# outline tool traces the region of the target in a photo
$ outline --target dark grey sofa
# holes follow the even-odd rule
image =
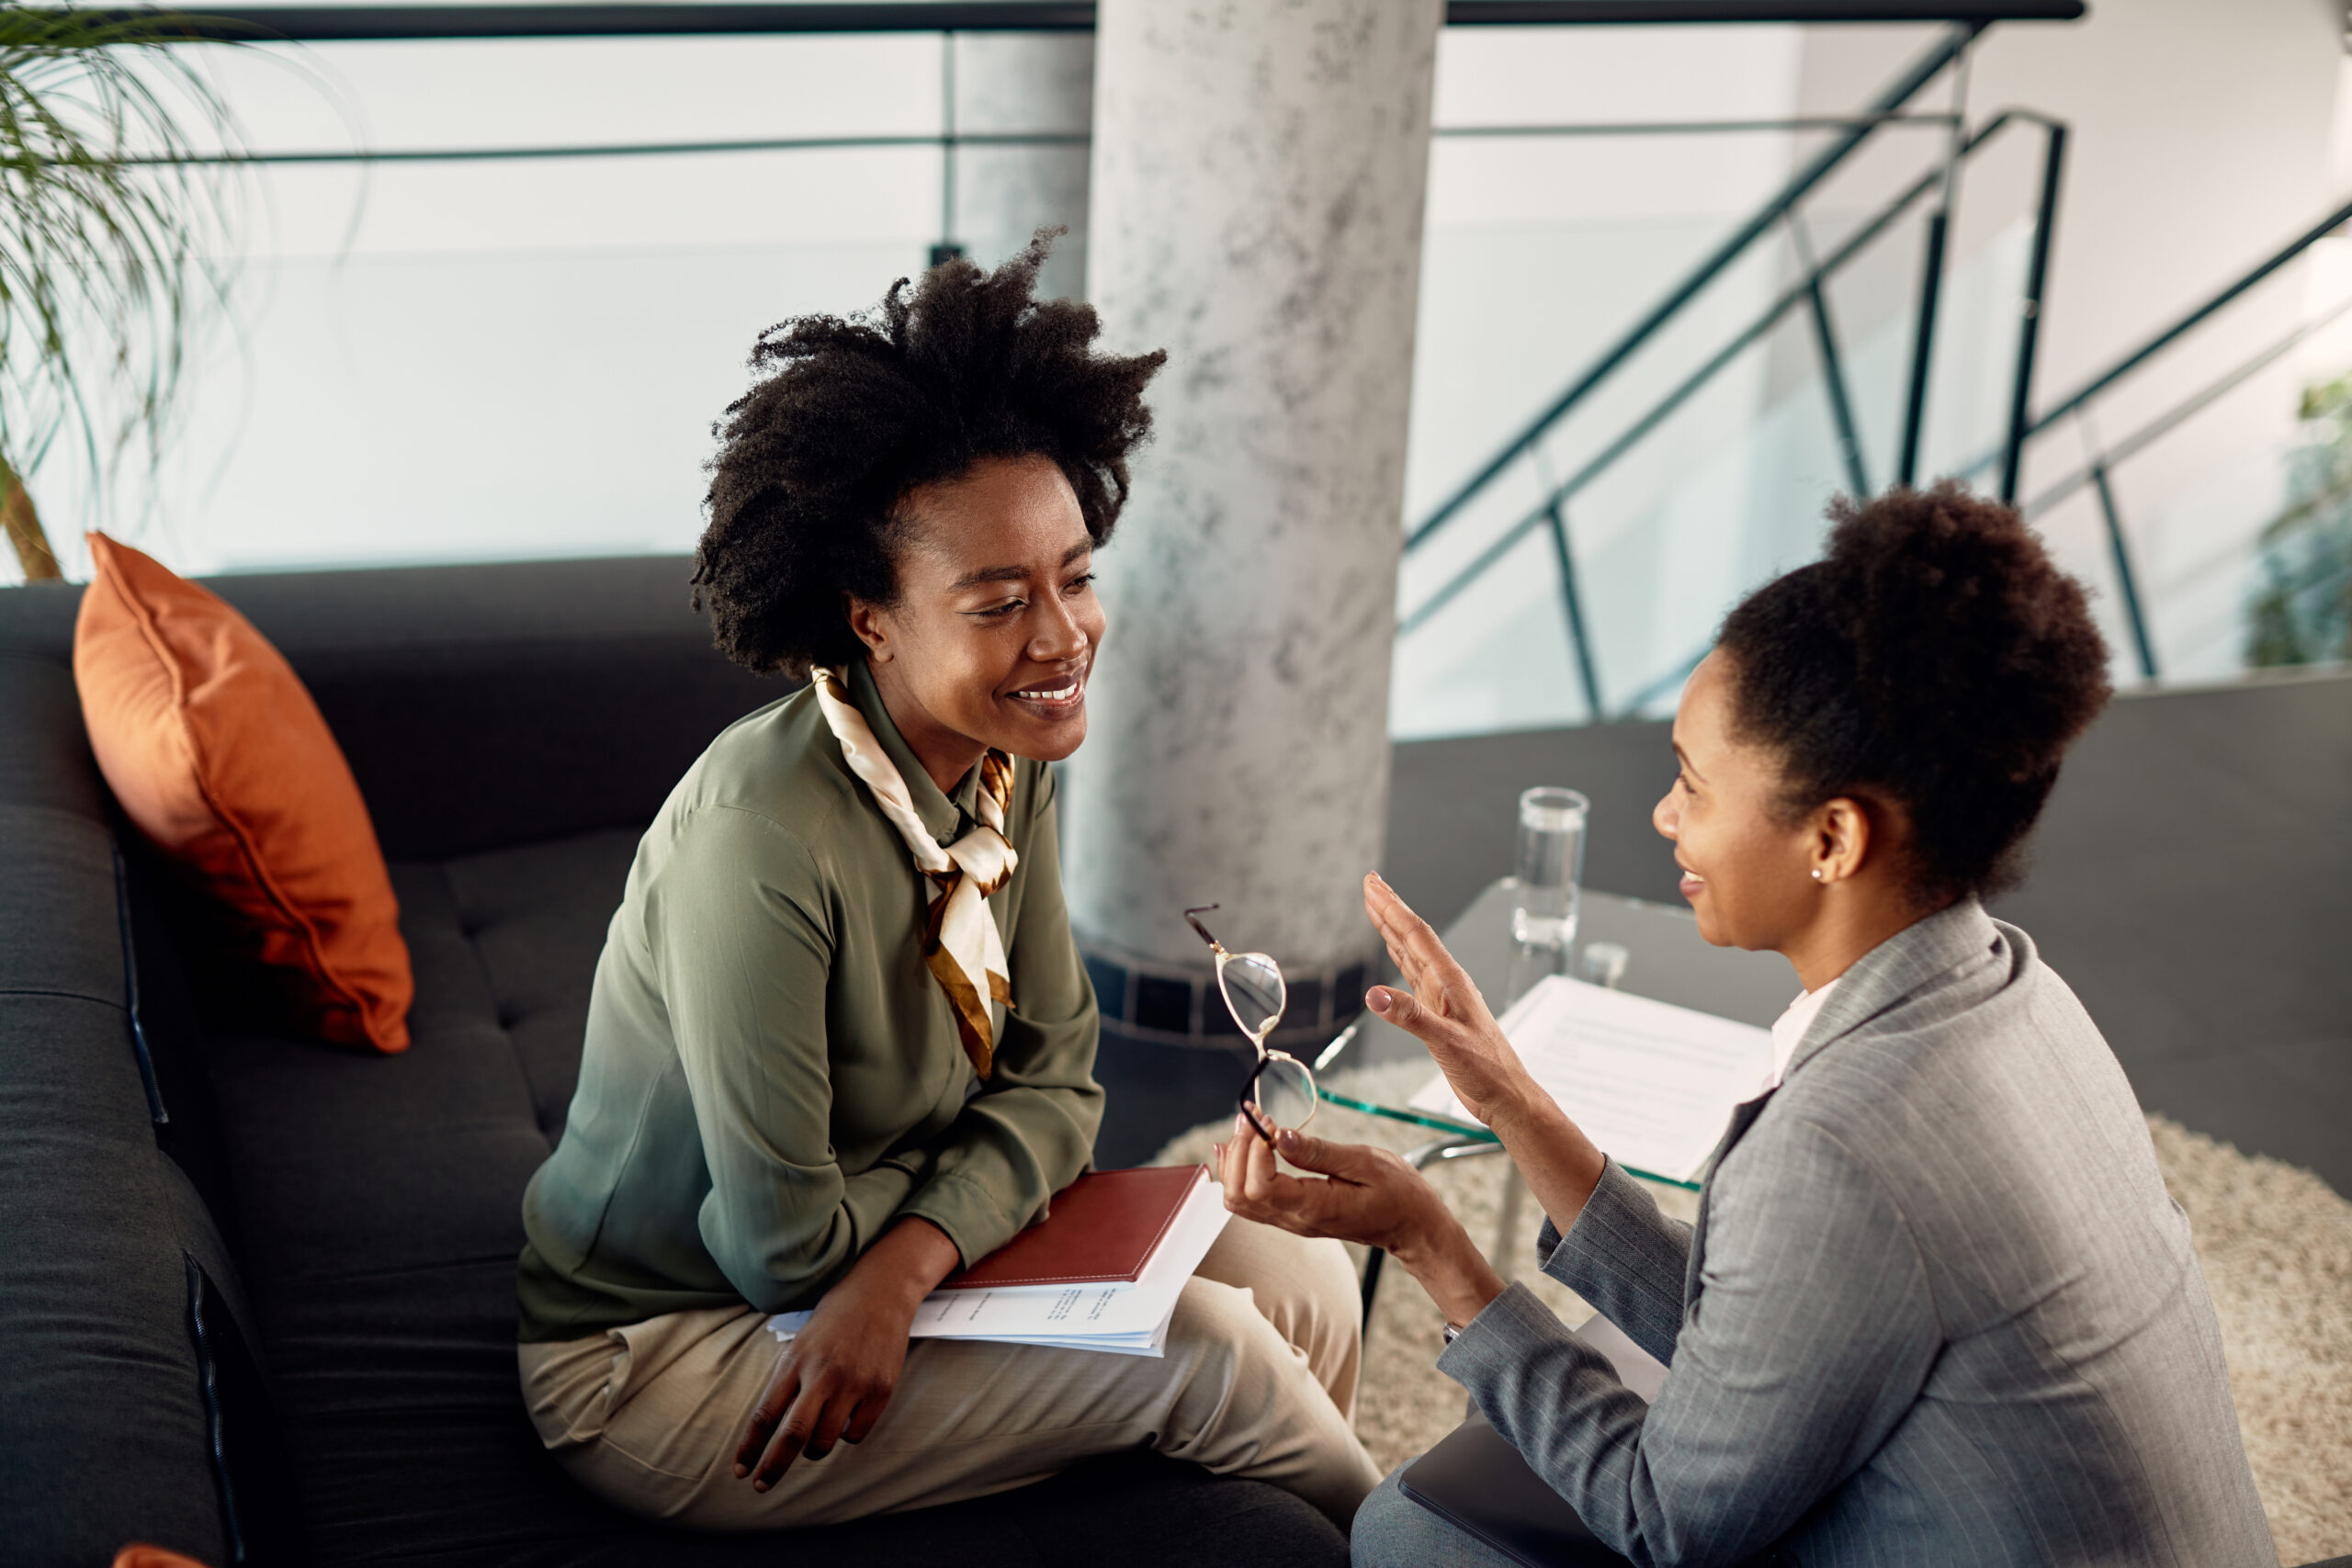
[[[1282,1491],[1138,1453],[989,1499],[780,1538],[696,1537],[630,1520],[579,1492],[540,1452],[514,1389],[513,1280],[521,1189],[560,1133],[574,1080],[591,972],[638,833],[683,770],[723,724],[780,693],[721,660],[686,602],[685,563],[670,558],[239,577],[213,581],[295,664],[351,760],[390,862],[418,983],[410,1052],[388,1059],[272,1035],[243,1021],[238,967],[209,954],[209,919],[123,824],[90,757],[70,671],[76,588],[0,589],[0,1561],[96,1568],[135,1538],[214,1562],[340,1562],[1039,1565],[1345,1562],[1345,1540],[1316,1513]]]

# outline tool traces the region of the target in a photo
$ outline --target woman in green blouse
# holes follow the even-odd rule
[[[1149,428],[1141,389],[1165,356],[1100,356],[1091,309],[1033,298],[1044,239],[992,275],[957,261],[892,290],[871,318],[791,321],[763,334],[752,358],[763,378],[724,419],[695,577],[724,650],[749,667],[812,677],[808,687],[730,726],[679,783],[641,842],[595,975],[580,1079],[562,1141],[526,1193],[519,1359],[526,1397],[541,1438],[582,1484],[636,1513],[721,1529],[819,1524],[1004,1490],[1102,1452],[1140,1445],[1289,1487],[1345,1525],[1379,1476],[1349,1428],[1360,1351],[1352,1271],[1339,1247],[1236,1220],[1185,1288],[1162,1359],[908,1337],[916,1305],[945,1275],[1003,1245],[1086,1167],[1101,1113],[1095,1003],[1069,929],[1058,874],[1051,771],[1086,735],[1085,684],[1105,628],[1091,570],[1127,491],[1126,454]],[[769,1314],[810,1307],[815,1316],[788,1344],[767,1332]]]

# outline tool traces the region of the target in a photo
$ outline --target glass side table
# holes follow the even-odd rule
[[[1778,955],[1713,947],[1702,939],[1689,909],[1586,890],[1582,898],[1577,952],[1589,942],[1617,942],[1631,954],[1618,987],[1629,992],[1768,1028],[1801,989],[1787,962]],[[1516,945],[1510,937],[1513,879],[1502,878],[1489,885],[1441,935],[1498,1014],[1516,977],[1522,990],[1534,977],[1512,975]],[[1432,1136],[1403,1156],[1414,1167],[1499,1152],[1500,1142],[1487,1129],[1400,1104],[1370,1100],[1323,1087],[1318,1098],[1351,1111],[1426,1128]],[[1417,1061],[1438,1072],[1425,1048],[1411,1035],[1367,1011],[1323,1049],[1313,1064],[1318,1075],[1351,1068]],[[1491,1258],[1498,1267],[1517,1224],[1524,1190],[1514,1170],[1506,1177],[1501,1217]],[[1367,1323],[1385,1256],[1375,1248],[1367,1259],[1362,1303]],[[1637,1171],[1650,1180],[1669,1179]]]

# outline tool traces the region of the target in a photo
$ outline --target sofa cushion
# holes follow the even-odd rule
[[[658,557],[232,576],[207,580],[284,653],[318,703],[357,777],[388,858],[433,861],[605,829],[642,829],[685,770],[726,724],[792,690],[792,682],[746,672],[715,651],[707,618],[690,606],[690,558]]]
[[[144,836],[190,871],[224,908],[217,926],[235,955],[258,960],[267,990],[284,998],[293,1028],[324,1039],[394,1051],[405,1048],[412,979],[385,867],[359,788],[324,719],[284,658],[234,608],[135,550],[94,533],[89,538],[98,574],[82,599],[73,661],[91,747],[118,802]]]

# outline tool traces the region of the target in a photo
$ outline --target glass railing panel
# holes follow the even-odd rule
[[[1394,717],[1399,734],[1423,735],[1582,720],[1592,712],[1563,604],[1544,498],[1566,490],[1565,519],[1576,550],[1586,642],[1605,716],[1669,711],[1682,678],[1738,595],[1816,554],[1829,497],[1857,488],[1833,411],[1818,329],[1807,302],[1715,367],[1649,429],[1643,419],[1801,278],[1793,247],[1766,244],[1692,310],[1704,332],[1659,336],[1611,388],[1558,426],[1408,558],[1400,581],[1405,629],[1398,647]],[[2007,428],[2018,310],[2032,227],[2016,220],[1948,266],[1925,436],[1925,471],[1997,444]],[[1917,274],[1923,214],[1891,228],[1826,291],[1841,373],[1871,490],[1891,479],[1908,389],[1916,315],[1888,277]],[[1492,295],[1455,303],[1464,321]]]
[[[2301,401],[2305,388],[2322,388],[2352,366],[2352,345],[2314,339],[2313,352],[2282,357],[2209,399],[2192,394],[2193,412],[2143,446],[2130,431],[2096,426],[2103,445],[2087,445],[2080,429],[2054,432],[2041,445],[2042,472],[2058,471],[2049,489],[2029,500],[2029,515],[2068,567],[2098,590],[2095,604],[2121,684],[2142,681],[2112,538],[2097,484],[2082,479],[2094,455],[2106,455],[2108,495],[2123,536],[2160,684],[2230,680],[2268,662],[2330,661],[2346,654],[2335,619],[2352,564],[2352,515],[2336,491],[2352,463],[2336,417],[2298,423],[2279,416]],[[2293,624],[2293,637],[2264,636],[2266,616],[2286,614]],[[2282,426],[2291,432],[2283,439],[2248,439]],[[2264,604],[2281,592],[2292,603]]]
[[[2287,566],[2296,558],[2267,547],[2262,534],[2285,508],[2293,446],[2287,446],[2239,457],[2176,492],[2165,496],[2123,464],[2109,479],[2127,533],[2142,607],[2163,683],[2201,683],[2234,678],[2250,668],[2254,605],[2271,559]],[[2033,518],[2064,567],[2095,587],[2094,611],[2109,644],[2116,681],[2125,686],[2142,683],[2112,550],[2094,490],[2087,487]]]
[[[2250,283],[2229,282],[2152,338],[2154,350],[2135,349],[2082,384],[2102,388],[2086,400],[2063,392],[2054,415],[2029,447],[2026,512],[2071,568],[2095,585],[2119,682],[2211,682],[2279,660],[2341,660],[2346,650],[2333,621],[2352,561],[2352,517],[2338,491],[2352,492],[2352,389],[2341,379],[2352,367],[2352,242],[2323,238],[2325,223],[2252,269]]]
[[[1416,523],[1494,453],[1499,442],[1553,400],[1577,368],[1590,362],[1655,299],[1664,280],[1685,273],[1713,246],[1738,215],[1698,213],[1638,220],[1486,222],[1430,228],[1423,252],[1407,473],[1405,518]],[[1700,305],[1698,314],[1631,366],[1625,392],[1612,388],[1610,402],[1620,410],[1641,395],[1637,384],[1662,394],[1666,376],[1736,328],[1738,315],[1760,307],[1770,269],[1760,268]],[[1573,436],[1563,431],[1550,454],[1557,461],[1574,461]]]
[[[746,353],[761,329],[794,314],[868,308],[893,277],[919,272],[941,228],[942,151],[917,144],[725,153],[260,165],[233,175],[243,214],[222,255],[238,275],[230,310],[200,342],[183,385],[183,420],[157,472],[134,458],[114,471],[100,504],[85,455],[68,441],[52,447],[35,473],[35,497],[69,576],[87,573],[82,529],[99,524],[188,571],[684,550],[697,537],[711,423],[747,385]],[[215,62],[254,152],[533,148],[820,136],[935,138],[941,126],[939,36],[539,40],[333,45]],[[13,552],[0,551],[0,581],[15,581]]]
[[[690,550],[699,532],[711,423],[746,387],[745,353],[763,326],[797,312],[867,306],[888,278],[921,268],[925,242],[910,237],[825,245],[457,254],[276,259],[250,268],[248,327],[199,370],[183,434],[154,480],[134,468],[116,475],[106,510],[132,538],[183,570],[209,571]],[[78,518],[91,511],[86,466],[63,448],[40,471],[40,501],[71,575],[81,573]]]
[[[2286,509],[2294,445],[2238,457],[2152,510],[2138,533],[2145,545],[2136,555],[2162,669],[2167,681],[2199,682],[2233,676],[2250,665],[2251,615],[2266,558],[2275,554],[2262,539],[2266,527]]]
[[[1614,525],[1592,539],[1598,640],[1612,672],[1612,711],[1650,716],[1670,712],[1687,671],[1710,643],[1724,613],[1748,588],[1811,558],[1817,548],[1823,502],[1843,487],[1842,458],[1818,375],[1785,388],[1736,432],[1642,505],[1629,488],[1614,497],[1598,493],[1594,511]],[[1762,384],[1770,361],[1811,354],[1805,333],[1791,321],[1734,369],[1754,387]]]
[[[1526,420],[1526,399],[1497,391],[1503,368],[1552,397],[1557,384],[1530,380],[1527,367],[1545,364],[1555,379],[1559,365],[1521,347],[1521,298],[1543,274],[1532,258],[1554,254],[1550,303],[1532,318],[1573,329],[1579,353],[1602,347],[1623,325],[1587,309],[1588,293],[1563,283],[1563,253],[1622,251],[1627,240],[1623,228],[1571,231],[1559,228],[1521,232],[1495,226],[1436,247],[1437,261],[1425,271],[1421,372],[1414,418],[1422,468],[1413,470],[1419,493],[1437,493],[1459,483],[1458,471],[1430,482],[1428,454],[1453,439],[1458,452],[1492,453],[1496,418]],[[1527,534],[1547,495],[1609,453],[1642,411],[1657,403],[1727,339],[1755,320],[1770,299],[1787,260],[1769,243],[1738,265],[1611,379],[1608,395],[1591,400],[1557,423],[1444,525],[1408,554],[1400,573],[1398,615],[1410,629],[1475,571],[1482,576],[1507,570],[1496,557]],[[1611,486],[1650,493],[1704,460],[1753,418],[1760,398],[1759,366],[1710,380],[1670,423],[1613,457],[1605,469]],[[1648,235],[1660,250],[1716,242],[1720,234],[1679,225]],[[1510,290],[1496,286],[1499,275],[1524,265],[1528,276]],[[1641,300],[1652,276],[1624,281],[1623,299]],[[1458,438],[1480,431],[1477,446]]]
[[[1495,570],[1400,638],[1391,682],[1390,729],[1397,739],[1413,739],[1551,728],[1590,721],[1574,663],[1560,594],[1555,547],[1547,532],[1527,534],[1503,554]]]
[[[760,35],[329,42],[206,51],[205,59],[255,149],[541,145],[935,132],[939,130],[940,35],[934,33]]]
[[[1786,26],[1448,28],[1440,34],[1436,68],[1422,280],[1408,478],[1407,519],[1417,521],[1657,299],[1662,289],[1692,269],[1787,178],[1796,145],[1820,140],[1773,129],[1721,134],[1596,134],[1593,128],[1657,122],[1776,121],[1793,111],[1804,62],[1802,30]],[[1570,134],[1523,135],[1528,127],[1580,125]]]
[[[2020,214],[1949,267],[1941,290],[1917,476],[1921,483],[1962,471],[1984,454],[1998,452],[2007,439],[2019,325],[2019,301],[2023,296],[2033,238],[2031,218]],[[1996,469],[1975,480],[1976,489],[1990,493],[1998,482]]]
[[[1763,309],[1787,260],[1767,243],[1653,342],[1611,383],[1611,391],[1562,422],[1405,560],[1398,609],[1407,629],[1399,646],[1393,711],[1398,734],[1452,733],[1580,721],[1591,716],[1567,643],[1555,548],[1542,513],[1544,497],[1610,449],[1642,409],[1657,402]],[[1493,411],[1509,406],[1479,373],[1459,374],[1460,397],[1446,396],[1448,367],[1542,363],[1516,348],[1517,293],[1474,282],[1495,277],[1511,254],[1558,256],[1566,231],[1519,233],[1492,229],[1435,250],[1440,259],[1426,271],[1423,343],[1424,378],[1415,418],[1424,454],[1443,445],[1426,436],[1432,422],[1459,432],[1486,426],[1481,452],[1491,449]],[[1670,420],[1614,458],[1604,470],[1603,493],[1570,502],[1569,530],[1579,542],[1594,532],[1581,514],[1591,507],[1604,538],[1622,494],[1648,498],[1722,453],[1757,412],[1765,381],[1761,354],[1712,379]],[[1713,243],[1720,235],[1686,226],[1650,236],[1663,247]],[[1603,345],[1623,322],[1598,327],[1580,309],[1568,310],[1589,349]],[[1623,231],[1582,232],[1577,243],[1607,252],[1623,239]],[[1646,642],[1617,650],[1635,669],[1651,658]],[[1579,307],[1586,297],[1554,277],[1556,299]],[[1441,670],[1461,688],[1451,699],[1434,692]],[[1604,713],[1610,699],[1610,677],[1601,673]],[[1561,677],[1550,689],[1532,671]],[[1461,606],[1446,596],[1457,589],[1471,603]],[[1625,298],[1645,299],[1629,281]],[[1654,288],[1655,273],[1637,281]]]
[[[1563,510],[1575,553],[1584,626],[1606,716],[1666,709],[1726,605],[1748,586],[1806,558],[1816,547],[1823,500],[1841,484],[1842,459],[1818,375],[1804,378],[1767,401],[1774,361],[1811,354],[1806,330],[1792,321],[1758,344]],[[1568,635],[1556,551],[1547,518],[1513,545],[1455,599],[1400,637],[1391,720],[1398,735],[1425,736],[1584,722],[1593,717]]]
[[[2031,219],[2019,216],[1993,233],[1977,249],[1950,261],[1941,288],[1917,479],[1920,484],[1957,473],[1980,491],[1990,491],[1997,481],[1997,455],[2007,435],[2015,367],[2019,306],[2033,239]],[[1839,339],[1849,393],[1871,491],[1883,490],[1894,479],[1907,403],[1916,332],[1916,285],[1921,262],[1921,223],[1906,224],[1828,283],[1826,294]],[[1888,282],[1897,276],[1909,280],[1914,292],[1889,298]]]

